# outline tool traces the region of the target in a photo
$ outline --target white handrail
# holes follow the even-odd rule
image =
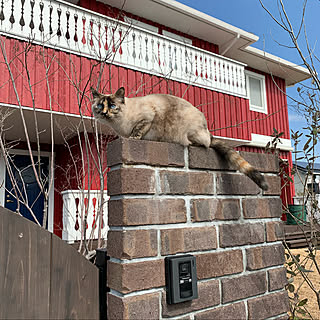
[[[244,64],[192,46],[184,43],[129,24],[62,1],[11,0],[11,6],[4,4],[4,0],[0,0],[0,34],[24,40],[32,41],[38,44],[108,62],[186,83],[239,96],[246,97],[246,92],[244,68]]]

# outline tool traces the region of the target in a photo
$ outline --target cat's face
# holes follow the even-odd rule
[[[93,113],[95,117],[99,120],[112,120],[118,116],[121,111],[122,107],[124,104],[124,99],[125,89],[122,87],[117,90],[116,93],[109,95],[104,95],[91,88],[92,93],[94,100],[92,106]]]

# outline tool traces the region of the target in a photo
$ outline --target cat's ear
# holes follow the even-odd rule
[[[124,87],[120,87],[122,88],[119,88],[115,94],[115,96],[123,101],[124,101],[125,91]]]
[[[92,93],[94,99],[100,98],[101,95],[100,94],[97,90],[92,87],[89,89],[91,89],[91,93]]]

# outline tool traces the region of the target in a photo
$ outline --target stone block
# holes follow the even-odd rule
[[[248,319],[252,320],[269,318],[274,316],[281,315],[289,310],[289,302],[288,295],[286,291],[279,292],[270,294],[260,297],[251,299],[248,300]]]
[[[267,154],[250,152],[240,151],[240,155],[247,161],[257,169],[261,172],[275,173],[279,173],[279,161],[277,156],[273,154]]]
[[[242,174],[222,173],[218,173],[216,178],[217,186],[217,194],[220,195],[255,195],[259,194],[261,189],[250,179],[246,176]]]
[[[141,198],[137,199],[132,199],[110,200],[108,204],[109,226],[132,226],[154,224],[168,224],[186,222],[186,212],[185,201],[182,199],[146,199]]]
[[[240,201],[237,199],[195,199],[191,201],[191,217],[193,222],[199,222],[217,220],[236,220],[240,218]]]
[[[144,164],[154,166],[183,167],[184,167],[184,147],[178,144],[131,139],[120,138],[108,144],[108,151],[107,163],[108,167],[120,164]]]
[[[191,146],[190,148],[189,146],[189,167],[192,168],[198,169],[221,170],[236,170],[236,169],[227,163],[227,161],[212,148],[206,149],[208,148],[202,147],[195,147]]]
[[[160,172],[160,178],[161,188],[160,193],[164,194],[168,194],[201,195],[212,195],[214,192],[213,181],[213,177],[212,173],[208,172],[186,172],[168,171],[164,170]]]
[[[273,221],[271,222],[267,222],[266,225],[266,230],[267,242],[271,242],[280,241],[284,240],[284,226],[282,222]]]
[[[120,263],[108,261],[107,272],[107,286],[110,288],[125,294],[136,291],[144,290],[148,289],[161,287],[165,285],[164,259],[158,259],[156,260],[150,260],[128,263]]]
[[[250,199],[244,199],[242,205],[243,203],[243,214],[245,219],[250,219],[273,218],[280,218],[282,213],[282,204],[280,198],[254,198]]]
[[[229,279],[227,278],[221,280],[222,288],[222,303],[228,303],[234,301],[243,299],[265,293],[267,291],[267,287],[266,272],[259,272],[252,274]]]
[[[263,223],[248,223],[246,224],[227,224],[219,226],[220,242],[220,247],[231,247],[252,244],[263,243],[265,240],[265,229]]]
[[[160,293],[156,293],[152,293],[133,296],[127,297],[121,297],[108,293],[107,299],[108,309],[107,307],[108,319],[112,320],[117,319],[137,319],[141,320],[160,319],[160,310],[159,297]]]
[[[213,252],[196,255],[197,263],[197,269],[198,279],[203,279],[214,278],[220,276],[235,274],[243,272],[243,256],[241,250],[230,250],[222,252]]]
[[[269,285],[269,291],[273,291],[277,290],[282,289],[286,286],[288,282],[286,274],[286,268],[284,267],[279,267],[281,268],[273,269],[268,271]]]
[[[215,227],[195,227],[191,228],[180,228],[161,230],[161,254],[166,255],[184,252],[200,251],[216,249],[217,245],[217,240],[216,231]]]
[[[107,251],[109,256],[114,258],[123,259],[131,259],[136,258],[156,256],[158,251],[157,230],[111,230],[108,232]]]
[[[108,194],[111,196],[125,194],[154,194],[156,190],[155,183],[155,175],[154,170],[150,169],[140,168],[122,168],[108,172],[107,176]]]
[[[256,270],[272,266],[282,265],[284,262],[284,249],[282,244],[277,244],[275,245],[265,246],[246,249],[247,261],[247,270]]]

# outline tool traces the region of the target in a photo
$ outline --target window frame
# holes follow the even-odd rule
[[[143,22],[139,20],[125,16],[124,19],[125,22],[133,26],[133,27],[137,27],[149,31],[156,33],[159,33],[159,28],[155,26],[148,23]]]
[[[246,78],[247,97],[249,100],[249,104],[251,112],[252,111],[268,114],[267,102],[266,93],[265,77],[264,75],[249,71],[245,70]],[[250,86],[249,84],[250,78],[253,78],[260,81],[260,89],[262,101],[262,106],[253,105],[251,102],[250,95]]]
[[[193,43],[192,39],[182,36],[166,30],[162,30],[162,35],[167,37],[184,43],[185,44],[192,45]]]

